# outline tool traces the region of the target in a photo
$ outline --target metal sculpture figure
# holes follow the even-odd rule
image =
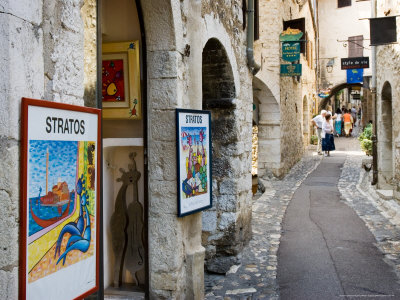
[[[136,153],[131,153],[129,157],[132,159],[133,163],[132,169],[133,181],[133,202],[129,203],[128,209],[129,223],[127,231],[128,237],[128,241],[126,257],[126,264],[127,268],[136,281],[136,285],[140,285],[141,283],[137,274],[139,270],[143,269],[144,265],[144,261],[143,230],[143,209],[142,205],[139,201],[138,194],[138,181],[141,177],[141,173],[137,170],[136,163],[135,159]]]

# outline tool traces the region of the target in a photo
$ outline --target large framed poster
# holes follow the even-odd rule
[[[46,101],[22,98],[21,184],[20,278],[20,299],[80,299],[98,290],[99,258],[99,212],[100,136],[101,110]]]
[[[211,137],[211,115],[209,111],[177,109],[176,114],[177,142],[177,159],[178,181],[178,216],[182,217],[212,207],[212,179],[211,164],[212,160]]]

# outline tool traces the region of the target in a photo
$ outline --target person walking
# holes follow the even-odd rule
[[[353,119],[353,123],[354,127],[356,127],[357,117],[357,110],[354,105],[353,108],[351,110],[351,112],[350,112]]]
[[[345,111],[343,117],[344,126],[345,136],[348,137],[350,136],[350,131],[352,128],[353,119],[350,113],[349,114],[349,110],[345,109]]]
[[[339,137],[342,133],[342,112],[340,108],[337,108],[336,113],[335,128],[336,136]]]
[[[311,120],[312,125],[316,128],[317,132],[318,143],[317,147],[317,151],[319,155],[322,155],[322,139],[321,135],[322,133],[322,126],[325,120],[326,112],[326,110],[321,110],[321,111],[320,115],[318,115]]]
[[[333,126],[332,126],[330,121],[332,117],[331,115],[327,113],[325,117],[325,121],[323,122],[322,129],[322,151],[326,152],[325,153],[324,155],[326,156],[330,156],[330,151],[336,150],[335,149],[334,139],[333,132]]]

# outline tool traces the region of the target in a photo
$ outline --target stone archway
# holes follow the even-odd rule
[[[259,103],[258,130],[258,176],[261,177],[272,172],[273,175],[280,176],[281,162],[281,117],[279,105],[272,93],[265,83],[255,76],[253,82],[253,99]]]
[[[326,98],[322,99],[319,105],[319,110],[324,109],[325,109],[328,104],[329,103],[332,96],[334,96],[340,91],[347,88],[347,89],[353,87],[362,87],[362,83],[340,83],[335,86],[330,90],[329,94]]]
[[[240,182],[241,177],[240,170],[243,159],[243,143],[240,138],[238,130],[236,88],[231,63],[224,46],[217,38],[210,38],[204,46],[202,54],[202,87],[203,109],[211,110],[212,120],[212,151],[213,163],[212,167],[213,181],[213,208],[203,213],[203,244],[206,248],[206,267],[208,271],[216,273],[226,273],[232,265],[237,263],[236,255],[241,251],[245,243],[250,239],[251,232],[250,213],[249,216],[240,213],[239,196],[247,191],[241,191]]]
[[[391,86],[389,82],[385,82],[382,89],[381,96],[381,108],[380,121],[378,124],[379,131],[378,134],[378,170],[379,178],[378,182],[379,188],[388,189],[392,189],[391,185],[394,173],[393,146],[393,134],[392,127],[393,121],[392,98],[392,90]]]

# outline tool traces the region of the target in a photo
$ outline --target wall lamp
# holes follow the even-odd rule
[[[327,74],[328,73],[332,73],[334,64],[334,58],[331,58],[326,65]]]

